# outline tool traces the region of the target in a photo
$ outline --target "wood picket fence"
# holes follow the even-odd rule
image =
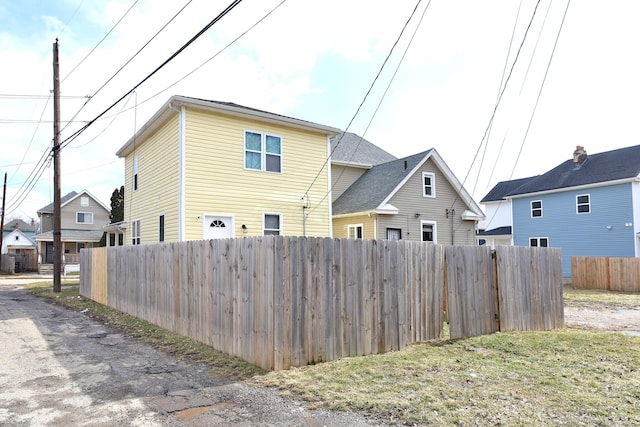
[[[407,344],[443,337],[443,319],[449,322],[451,339],[509,330],[547,330],[564,326],[560,258],[561,250],[549,248],[500,247],[494,252],[489,247],[433,245],[421,242],[277,236],[253,237],[86,249],[81,250],[80,291],[82,295],[170,330],[202,342],[268,370],[278,370],[346,357],[402,350]]]
[[[595,257],[571,256],[572,278],[572,286],[579,289],[593,289],[624,292],[640,292],[640,258],[608,257]]]

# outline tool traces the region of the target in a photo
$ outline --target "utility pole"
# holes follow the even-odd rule
[[[61,196],[60,173],[60,93],[58,46],[58,38],[53,45],[53,79],[54,86],[53,90],[54,100],[54,118],[53,122],[54,128],[53,151],[54,177],[54,207],[53,240],[54,262],[53,285],[53,292],[61,292],[62,249],[61,234]]]
[[[0,269],[1,271],[2,261],[2,255],[1,250],[3,243],[4,224],[5,212],[6,189],[7,183],[7,174],[5,171],[4,180],[3,192],[2,203],[2,210],[0,222]]]

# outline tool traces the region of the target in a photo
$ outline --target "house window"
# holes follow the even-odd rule
[[[424,242],[428,242],[437,243],[436,223],[427,221],[421,221],[421,240]]]
[[[132,245],[140,245],[141,241],[140,222],[140,220],[135,220],[133,221],[132,222]]]
[[[282,223],[280,214],[266,213],[264,215],[263,231],[263,235],[280,235],[282,231]]]
[[[576,212],[579,214],[586,213],[590,213],[590,197],[589,193],[584,195],[580,195],[576,196]]]
[[[347,227],[347,237],[351,239],[362,239],[363,237],[363,224],[349,224]]]
[[[387,239],[390,240],[401,240],[401,229],[395,228],[387,228]]]
[[[541,199],[536,201],[531,201],[531,217],[533,218],[542,217],[542,203]]]
[[[89,199],[90,198],[82,196],[84,197],[81,197],[81,206],[84,207],[88,207],[89,205]]]
[[[541,238],[535,237],[537,238],[530,238],[530,246],[533,247],[548,247],[549,245],[548,238],[544,237],[539,237]]]
[[[133,189],[134,191],[138,189],[138,157],[136,156],[134,157],[133,172]]]
[[[159,218],[159,242],[164,242],[165,236],[165,217],[164,215],[160,215]]]
[[[435,188],[435,177],[434,173],[426,172],[422,172],[423,190],[423,197],[436,197]]]
[[[76,215],[76,223],[79,224],[93,224],[93,214],[90,212],[77,212]]]
[[[277,136],[247,131],[245,131],[245,168],[253,170],[272,172],[280,173],[282,168],[281,147],[282,143],[281,137]]]

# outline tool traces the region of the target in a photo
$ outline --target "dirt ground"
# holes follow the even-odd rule
[[[83,314],[66,310],[33,296],[21,287],[26,281],[0,276],[0,425],[15,426],[253,426],[354,426],[385,425],[379,420],[366,414],[333,412],[325,409],[311,409],[303,402],[280,396],[277,390],[253,387],[211,376],[207,366],[187,364],[101,325]],[[565,307],[566,326],[611,330],[640,336],[640,309],[633,310],[613,304],[583,303],[570,302]]]

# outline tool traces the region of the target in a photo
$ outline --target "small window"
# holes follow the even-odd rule
[[[361,224],[350,224],[347,229],[348,233],[348,238],[353,239],[362,239],[363,237],[363,225]]]
[[[138,157],[136,156],[134,157],[133,172],[133,189],[134,191],[138,189]]]
[[[81,206],[84,207],[88,207],[89,205],[89,197],[83,197],[85,196],[81,197]]]
[[[531,217],[534,218],[541,217],[543,216],[542,207],[542,203],[541,199],[536,201],[531,201]]]
[[[141,243],[140,221],[141,220],[134,220],[136,221],[132,221],[132,245],[140,245]]]
[[[282,231],[281,224],[281,214],[264,214],[264,218],[263,235],[280,235]]]
[[[549,245],[548,238],[541,237],[541,238],[535,237],[537,238],[530,238],[530,246],[533,247],[548,247]]]
[[[401,229],[395,228],[387,228],[387,239],[390,240],[401,240],[402,236]]]
[[[435,197],[435,174],[428,172],[422,172],[423,188],[423,197]]]
[[[19,241],[19,237],[17,234],[15,237],[15,241]]]
[[[76,223],[79,224],[93,224],[93,214],[89,212],[77,212],[76,215]]]
[[[591,195],[588,194],[584,195],[580,195],[576,196],[576,209],[578,214],[589,213],[590,213],[590,196]]]
[[[165,238],[165,217],[164,215],[160,215],[159,218],[159,242],[164,242]]]
[[[245,131],[245,168],[253,170],[273,172],[280,173],[282,169],[282,142],[281,137],[272,135],[263,134],[255,132]]]
[[[216,219],[211,222],[210,227],[215,228],[225,228],[226,226],[226,225],[222,220]]]
[[[421,240],[424,242],[428,242],[437,243],[436,232],[436,224],[433,222],[421,221]]]

